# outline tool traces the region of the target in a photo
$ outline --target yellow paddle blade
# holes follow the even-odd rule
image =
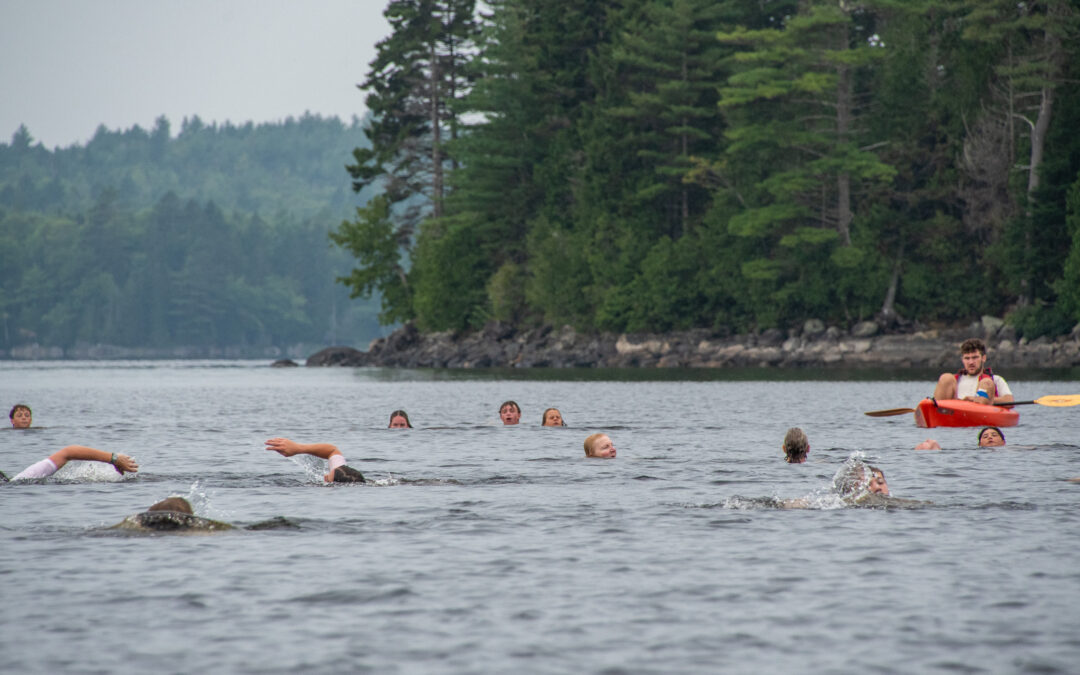
[[[1033,402],[1040,405],[1055,407],[1066,407],[1080,405],[1080,395],[1047,395],[1034,400]]]
[[[864,412],[865,415],[873,417],[881,417],[894,416],[916,412],[915,409],[909,408],[893,408],[895,409],[890,409]]]

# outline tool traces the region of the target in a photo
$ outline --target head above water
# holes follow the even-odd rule
[[[556,426],[565,427],[566,425],[563,419],[560,411],[556,408],[548,408],[543,412],[542,421],[542,426]]]
[[[388,428],[413,428],[407,414],[404,410],[395,410],[390,414],[390,418]]]
[[[591,435],[584,440],[584,449],[586,457],[609,458],[616,458],[616,449],[613,442],[608,435],[601,433],[597,433]]]
[[[509,400],[502,403],[499,408],[499,415],[504,425],[517,425],[521,417],[521,408],[515,401]]]
[[[981,428],[978,434],[978,445],[981,447],[996,447],[1005,445],[1005,438],[1003,433],[998,427],[992,426],[988,426]]]
[[[193,510],[190,504],[186,499],[179,497],[170,497],[154,504],[147,509],[147,511],[166,511],[183,513],[193,515]]]
[[[808,437],[802,429],[795,427],[788,430],[784,438],[782,448],[785,454],[785,458],[788,463],[802,463],[806,461],[809,449]]]
[[[32,423],[32,412],[29,406],[25,404],[18,403],[13,406],[8,414],[13,428],[29,428]]]

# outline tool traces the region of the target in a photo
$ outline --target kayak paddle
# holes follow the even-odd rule
[[[1080,395],[1047,395],[1034,400],[1026,401],[1016,401],[1004,403],[994,403],[993,406],[1004,406],[1008,407],[1018,405],[1035,404],[1053,407],[1067,407],[1080,405]],[[883,417],[901,415],[915,412],[914,408],[895,408],[885,410],[871,411],[864,413],[868,416],[875,417]]]

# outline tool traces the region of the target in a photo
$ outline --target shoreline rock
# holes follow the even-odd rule
[[[959,368],[958,346],[967,337],[980,337],[987,342],[991,364],[996,368],[1016,367],[1063,368],[1080,366],[1080,325],[1065,337],[1016,340],[1011,328],[992,316],[965,328],[929,329],[912,332],[881,334],[875,322],[858,322],[850,332],[810,319],[802,330],[783,332],[773,328],[758,334],[723,336],[705,328],[660,334],[579,334],[571,327],[544,326],[522,330],[501,322],[492,322],[479,331],[457,334],[450,331],[423,335],[409,322],[387,337],[373,340],[366,351],[341,346],[329,347],[307,357],[307,366],[438,368],[588,368],[605,367],[684,368],[767,367],[784,368],[819,367],[854,368]]]

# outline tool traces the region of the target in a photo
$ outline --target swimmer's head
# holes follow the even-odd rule
[[[784,438],[782,448],[785,454],[785,458],[788,463],[802,463],[806,461],[809,449],[808,437],[802,429],[796,427],[788,430]]]
[[[499,408],[499,415],[504,425],[518,425],[522,413],[519,405],[515,401],[509,400],[502,403]]]
[[[588,457],[607,458],[616,458],[616,449],[610,437],[605,434],[598,433],[591,435],[585,439],[584,444],[585,455]]]
[[[388,428],[413,428],[407,414],[404,410],[395,410],[390,415],[390,419]]]
[[[13,428],[30,428],[32,421],[32,411],[28,405],[19,403],[14,405],[9,412],[9,418]]]
[[[190,504],[186,499],[179,497],[171,497],[158,502],[149,507],[146,511],[167,511],[183,513],[193,515],[193,510]]]
[[[347,466],[343,466],[336,468],[333,474],[333,482],[346,483],[361,483],[365,482],[364,476],[359,471]]]
[[[987,426],[980,429],[978,436],[978,445],[981,447],[996,447],[1005,445],[1005,438],[1003,433],[998,427],[992,426]]]
[[[867,490],[872,493],[880,494],[889,496],[889,489],[883,471],[876,467],[868,465],[871,474]]]
[[[565,427],[566,425],[563,419],[560,411],[556,408],[549,408],[544,411],[542,418],[542,426],[558,426]]]

